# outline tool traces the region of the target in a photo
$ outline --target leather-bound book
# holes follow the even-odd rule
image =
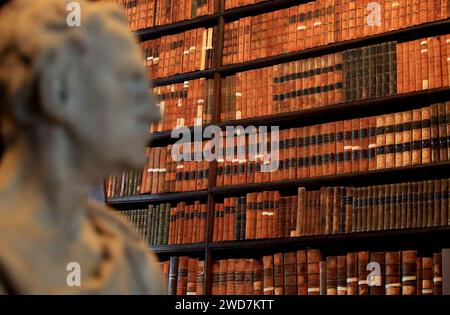
[[[424,221],[427,222],[427,227],[432,227],[434,224],[434,210],[433,206],[434,200],[434,185],[433,181],[430,180],[426,182],[426,195],[424,194],[424,216]]]
[[[219,213],[218,226],[218,241],[222,241],[225,240],[224,235],[225,235],[224,231],[224,227],[225,205],[223,204],[219,204],[219,208],[218,215]]]
[[[416,266],[417,271],[416,276],[416,295],[422,295],[422,282],[423,270],[422,266],[423,266],[421,257],[417,257],[416,260]],[[412,296],[415,293],[411,293]]]
[[[326,261],[320,261],[319,264],[320,282],[320,295],[327,295],[327,266]]]
[[[251,193],[247,193],[245,199],[246,197],[246,213],[245,232],[245,239],[253,239],[252,232],[253,227],[252,227],[254,211],[253,210],[253,195],[255,195]]]
[[[361,146],[360,145],[360,120],[361,119],[357,118],[351,120],[352,128],[352,133],[351,154],[351,172],[357,172],[359,171],[360,161],[359,162]]]
[[[333,229],[333,225],[334,195],[334,191],[333,187],[327,187],[325,193],[325,197],[324,206],[323,204],[321,205],[325,207],[325,219],[323,233],[326,235],[332,234]]]
[[[297,273],[297,294],[300,295],[308,295],[308,272],[307,255],[307,251],[305,250],[298,250],[296,253],[297,270],[296,275]]]
[[[368,187],[367,188],[367,194],[365,199],[365,203],[363,215],[364,216],[366,217],[366,225],[364,231],[372,231],[375,224],[376,225],[377,224],[378,216],[376,211],[375,213],[374,204],[375,186],[370,186]]]
[[[356,252],[354,253],[347,253],[346,260],[346,277],[347,295],[358,295],[358,269],[357,254]],[[339,263],[338,261],[338,265],[339,267]],[[338,271],[339,273],[339,268]]]
[[[237,199],[236,197],[232,197],[230,198],[229,211],[229,217],[230,215],[229,221],[228,240],[237,240],[237,238],[235,238],[235,228],[236,222],[238,222],[237,218],[239,217],[237,211]]]
[[[166,288],[168,288],[169,278],[170,260],[168,260],[163,262],[163,280],[166,286]]]
[[[414,250],[410,250],[406,251],[402,251],[402,295],[416,295],[417,277],[417,271],[418,273],[417,264],[417,252]]]
[[[438,108],[438,104],[432,104],[430,107],[430,142],[431,158],[431,162],[437,162],[440,160],[439,155],[440,152],[439,147],[439,123]]]
[[[264,283],[264,270],[263,261],[256,258],[253,262],[253,295],[263,295]]]
[[[168,286],[168,294],[171,295],[176,295],[177,293],[177,288],[178,272],[179,266],[178,268],[179,262],[179,257],[177,256],[171,256],[170,259],[169,277]]]
[[[385,153],[386,157],[386,168],[391,168],[395,166],[395,133],[394,135],[395,129],[395,114],[387,114],[386,117],[386,126],[385,130],[386,138],[386,149]]]
[[[308,281],[308,295],[320,295],[320,268],[319,264],[321,260],[321,255],[320,250],[314,249],[307,249],[307,263],[308,277],[307,275]]]
[[[212,289],[211,294],[214,295],[218,295],[219,293],[219,286],[220,268],[220,261],[213,261],[212,266]]]
[[[403,183],[401,184],[395,184],[395,195],[394,199],[391,200],[391,205],[393,208],[392,213],[393,211],[392,223],[393,228],[398,229],[402,228],[402,219],[403,213],[406,213],[406,207],[404,202],[403,201],[403,197],[406,192],[407,186]]]
[[[386,117],[385,115],[381,115],[376,117],[376,123],[377,137],[376,135],[377,151],[376,150],[377,159],[376,168],[378,169],[382,169],[386,167],[386,158],[385,154],[386,138]]]
[[[264,295],[273,295],[274,293],[274,272],[273,257],[274,256],[270,255],[268,256],[264,256],[263,259],[263,291]]]
[[[245,259],[244,279],[244,294],[247,295],[253,295],[253,275],[254,263],[254,259]]]
[[[383,230],[385,218],[385,193],[386,185],[379,185],[381,186],[377,186],[377,192],[375,197],[376,199],[376,208],[378,212],[378,216],[377,225],[373,228],[378,231]]]
[[[284,268],[283,257],[283,253],[277,253],[275,254],[274,255],[274,294],[277,295],[283,295],[284,293],[284,271],[283,266]]]
[[[410,207],[408,213],[408,221],[411,221],[410,225],[412,228],[416,228],[418,226],[417,221],[418,210],[417,212],[418,204],[418,182],[414,182],[412,183],[411,184],[411,191],[409,196],[408,196],[410,204],[409,205]]]
[[[401,266],[400,262],[401,260],[400,252],[386,252],[386,286],[385,284],[386,291],[386,295],[401,295],[402,286],[401,285]]]
[[[284,294],[287,295],[297,295],[297,271],[296,252],[287,252],[289,253],[284,253]]]
[[[340,122],[336,122],[336,138],[335,136],[336,142],[336,174],[340,174],[344,173],[344,159],[345,161],[344,152],[345,144],[344,137],[345,139],[344,130],[344,122],[342,121],[338,121]],[[450,104],[449,107],[450,109]]]
[[[343,172],[346,173],[350,173],[352,170],[352,121],[350,120],[345,120],[344,123],[344,167]]]
[[[218,294],[221,295],[225,295],[227,290],[227,275],[228,267],[227,265],[228,261],[226,260],[220,260],[219,263],[219,267],[218,286]]]
[[[431,111],[430,107],[425,107],[421,109],[422,129],[421,133],[422,137],[422,141],[421,145],[422,151],[422,158],[421,163],[423,164],[430,163],[431,161],[431,152],[430,148],[431,134],[430,126],[431,122]]]
[[[345,255],[341,256],[337,256],[337,295],[347,295],[348,288],[347,287],[347,257],[348,256]]]
[[[446,117],[445,104],[446,103],[439,103],[438,106],[438,122],[439,130],[438,128],[439,140],[439,161],[448,161],[447,142]]]
[[[239,205],[240,209],[240,216],[239,235],[239,240],[245,240],[246,230],[246,217],[247,213],[246,206],[246,198],[245,196],[241,196],[238,200]]]
[[[230,217],[231,199],[233,198],[225,198],[224,201],[224,212],[223,223],[223,239],[221,239],[225,241],[229,240],[230,229]]]
[[[340,223],[341,218],[340,214],[341,210],[341,208],[340,210],[342,195],[341,197],[340,191],[338,187],[333,187],[333,194],[334,198],[333,203],[333,223],[332,234],[336,234],[340,232],[340,228],[341,222]]]
[[[217,186],[221,186],[223,185],[224,177],[224,160],[222,159],[218,159],[217,168],[216,185]]]
[[[370,277],[371,285],[369,291],[371,295],[385,295],[385,252],[370,252],[370,263],[377,263],[380,268],[378,273],[374,267],[370,272]]]
[[[368,295],[369,293],[369,288],[367,280],[367,277],[369,273],[367,269],[367,266],[369,262],[369,252],[358,252],[357,256],[358,258],[358,295]]]
[[[409,183],[402,183],[401,186],[401,209],[400,224],[400,228],[404,229],[408,227],[407,224],[408,203],[409,190],[408,189],[409,187]]]
[[[280,219],[280,201],[281,197],[280,192],[276,191],[273,194],[273,208],[272,229],[271,234],[273,238],[281,237],[278,233],[278,227]],[[270,195],[271,197],[272,199],[272,195]]]
[[[442,274],[442,253],[440,252],[438,253],[434,253],[433,256],[433,294],[436,295],[442,295],[442,281],[443,283]]]
[[[394,114],[394,166],[399,167],[403,166],[403,142],[404,144],[403,137],[403,114],[402,112],[398,112]]]
[[[327,295],[337,295],[337,283],[338,279],[337,262],[337,257],[335,256],[328,256],[327,258],[326,256],[327,272]]]
[[[425,182],[423,181],[419,182],[418,181],[417,200],[417,215],[416,213],[417,220],[417,227],[421,227],[426,226],[426,222],[423,221],[423,208],[424,190],[424,186]]]
[[[406,111],[402,113],[402,150],[401,148],[402,154],[402,165],[400,166],[407,166],[411,165],[412,140],[412,111]]]
[[[448,219],[449,219],[448,215],[449,207],[448,199],[449,191],[448,179],[441,179],[440,188],[441,188],[440,193],[440,207],[441,205],[440,218],[441,218],[440,223],[441,226],[446,226],[448,223]]]
[[[226,282],[226,295],[234,295],[235,293],[235,259],[228,259],[227,263]]]
[[[235,294],[238,295],[244,295],[245,293],[245,284],[244,280],[246,264],[246,260],[244,259],[237,259],[235,262],[235,278],[234,276],[235,282]]]
[[[179,259],[178,270],[178,274],[176,295],[186,295],[187,291],[188,268],[189,257],[184,256],[180,256]]]
[[[357,188],[353,188],[353,193],[352,212],[352,218],[351,216],[352,224],[352,228],[351,232],[358,232],[360,228],[360,222],[358,221],[360,209],[359,204],[360,194],[360,190],[362,189]]]
[[[188,263],[188,267],[187,288],[187,295],[197,295],[197,279],[198,263],[198,259],[194,258],[189,258]]]
[[[255,206],[256,212],[256,231],[255,238],[258,239],[262,238],[262,233],[263,225],[262,227],[263,221],[263,193],[256,193],[256,201]]]
[[[365,117],[367,118],[361,118],[360,121],[360,129],[359,136],[360,140],[359,163],[359,171],[365,171],[369,170],[368,149],[369,151],[369,118]]]
[[[275,211],[274,207],[275,203],[275,193],[274,191],[270,191],[269,193],[268,191],[268,202],[267,217],[268,222],[267,233],[267,238],[273,238],[274,236],[274,221]]]
[[[422,257],[422,295],[433,295],[433,258],[427,257]]]
[[[388,51],[389,57],[388,55],[389,69],[389,86],[388,95],[393,95],[397,94],[397,80],[398,74],[397,76],[398,69],[397,71],[398,65],[396,55],[397,55],[396,46],[397,48],[397,43],[392,41],[387,43],[388,47]]]
[[[262,212],[261,217],[262,221],[261,226],[260,238],[268,238],[268,231],[269,211],[269,191],[264,191],[262,194]]]
[[[440,180],[436,180],[434,181],[433,182],[433,207],[434,211],[433,218],[433,227],[437,227],[441,225],[441,193],[442,189]]]
[[[412,165],[416,165],[421,163],[422,159],[422,154],[421,150],[422,146],[422,114],[421,109],[415,109],[414,111],[413,109],[412,120],[412,148],[411,146],[412,154],[411,161]]]

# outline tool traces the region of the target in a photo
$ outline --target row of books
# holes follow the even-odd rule
[[[243,6],[254,4],[266,1],[269,1],[267,0],[225,0],[224,2],[224,6],[225,10],[226,10]]]
[[[171,256],[169,260],[164,261],[160,263],[162,268],[164,279],[167,286],[169,295],[203,295],[205,286],[205,266],[204,261],[198,259],[185,256]]]
[[[235,147],[233,152],[241,152],[241,157],[234,155],[229,156],[225,154],[225,159],[218,162],[217,186],[262,182],[276,181],[288,179],[323,176],[347,173],[354,173],[372,170],[415,165],[448,160],[450,149],[450,123],[448,113],[450,109],[450,102],[445,102],[423,107],[415,110],[354,119],[311,126],[281,130],[277,138],[274,133],[270,133],[270,139],[267,143],[257,140],[259,147],[271,148],[268,152],[267,157],[257,158],[253,155],[255,151],[248,148],[257,146],[252,137],[243,135],[234,138]],[[272,163],[278,161],[278,168],[271,172],[262,172],[262,166],[268,161]],[[276,150],[276,143],[280,149]],[[225,148],[227,152],[232,150]]]
[[[280,191],[268,191],[246,194],[245,196],[224,198],[224,202],[215,204],[213,242],[236,240],[277,238],[298,237],[312,235],[330,235],[335,234],[413,228],[437,227],[450,225],[449,183],[450,179],[441,180],[413,182],[363,187],[322,187],[318,190],[307,191],[304,187],[299,188],[297,196],[281,196]]]
[[[425,38],[398,44],[396,56],[397,60],[397,87],[398,93],[404,93],[421,90],[431,89],[449,85],[450,81],[450,34],[440,36]]]
[[[120,4],[124,7],[128,22],[132,31],[136,30],[154,27],[160,25],[169,24],[202,16],[212,14],[217,11],[217,0],[183,0],[179,1],[173,0],[99,0],[103,2],[112,2]]]
[[[146,148],[147,162],[143,170],[133,171],[124,171],[118,175],[114,174],[109,176],[106,180],[106,194],[108,198],[131,196],[141,194],[156,194],[174,192],[202,190],[206,190],[208,186],[209,176],[209,162],[204,160],[200,161],[187,161],[175,162],[171,155],[172,144],[167,147]]]
[[[448,18],[450,14],[448,1],[432,0],[422,1],[390,0],[378,2],[347,0],[320,0],[312,1],[288,8],[259,15],[242,18],[236,21],[225,24],[223,51],[223,64],[232,64],[262,58],[353,39],[391,31],[429,22]]]
[[[181,83],[157,87],[153,88],[153,92],[156,96],[158,100],[157,107],[158,105],[163,116],[163,120],[151,126],[150,132],[159,132],[185,126],[193,126],[210,123],[212,118],[212,113],[214,105],[214,80],[209,80],[203,78],[195,80],[187,81]]]
[[[419,255],[416,250],[377,252],[359,251],[337,256],[325,256],[317,248],[292,252],[283,252],[265,256],[261,259],[232,259],[213,261],[213,272],[212,295],[219,295],[442,295],[442,252],[437,252],[430,255]]]
[[[216,31],[216,27],[211,28],[202,28],[190,30],[178,34],[163,36],[161,38],[145,41],[140,43],[145,59],[144,63],[147,69],[150,80],[198,70],[204,70],[214,66],[215,53],[213,49],[213,44],[215,41]]]
[[[222,96],[221,121],[225,121],[276,114],[285,112],[305,110],[345,102],[349,102],[449,86],[450,80],[450,34],[427,38],[401,43],[391,42],[342,51],[338,53],[280,64],[269,67],[242,72],[222,79]]]
[[[119,213],[124,215],[125,221],[136,229],[143,239],[147,241],[149,245],[167,245],[191,243],[200,243],[205,242],[205,234],[207,206],[199,201],[196,201],[190,204],[183,202],[177,203],[174,207],[169,203],[154,205],[149,205],[147,209],[120,211]]]

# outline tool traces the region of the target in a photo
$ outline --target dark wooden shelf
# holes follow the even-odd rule
[[[223,12],[223,16],[227,22],[234,21],[247,16],[252,16],[259,15],[265,13],[290,7],[296,5],[313,1],[314,0],[271,0],[253,4],[239,7],[226,10]]]
[[[309,58],[338,52],[353,48],[362,47],[375,44],[378,44],[389,41],[396,41],[400,42],[413,40],[429,36],[436,36],[447,33],[450,26],[450,18],[447,19],[428,23],[414,26],[402,29],[351,40],[334,43],[279,55],[267,57],[246,62],[221,66],[216,70],[223,76],[228,76],[236,73],[253,69],[261,68],[305,58]]]
[[[151,82],[151,86],[157,86],[168,85],[196,79],[203,78],[213,78],[216,71],[215,67],[210,69],[202,70],[191,72],[179,74],[163,78],[156,79]]]
[[[189,200],[202,200],[206,199],[208,195],[208,191],[192,191],[190,192],[181,192],[161,194],[148,194],[133,196],[120,197],[110,198],[107,202],[107,204],[117,209],[121,209],[125,210],[135,207],[143,206],[154,203],[175,202]]]
[[[195,244],[188,244],[170,245],[150,246],[150,249],[155,253],[159,255],[168,254],[193,254],[197,253],[200,254],[204,254],[204,252],[206,248],[206,243],[197,243]]]
[[[141,41],[145,41],[163,36],[179,33],[193,29],[203,27],[209,27],[214,26],[218,24],[219,14],[218,13],[210,15],[202,16],[193,19],[181,21],[175,23],[162,25],[136,31],[135,33]]]
[[[208,244],[214,255],[222,255],[228,253],[235,255],[250,253],[263,250],[269,252],[281,251],[284,252],[291,250],[311,248],[320,249],[333,255],[346,253],[349,250],[395,250],[415,249],[424,245],[428,246],[430,250],[442,248],[442,246],[450,246],[450,226],[444,227],[424,228],[363,232],[343,234],[327,235],[309,236],[290,238],[255,240],[216,242]]]
[[[259,183],[214,187],[211,191],[213,195],[218,196],[238,194],[244,194],[250,192],[269,190],[278,190],[295,189],[299,187],[316,188],[324,186],[336,186],[340,185],[367,186],[375,185],[381,183],[394,183],[398,182],[426,180],[430,179],[448,177],[450,169],[450,162],[441,162],[428,164],[403,167],[398,168],[384,169],[344,174],[296,179]]]

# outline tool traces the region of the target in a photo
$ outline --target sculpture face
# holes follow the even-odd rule
[[[158,121],[161,117],[149,88],[149,83],[143,66],[139,49],[133,37],[127,32],[115,31],[109,35],[95,38],[88,46],[90,46],[86,56],[82,56],[75,71],[80,71],[76,76],[79,83],[79,90],[74,92],[82,98],[78,103],[80,107],[80,118],[73,127],[83,141],[93,153],[100,163],[104,163],[124,168],[141,167],[145,162],[144,150],[149,141],[148,127],[153,122]]]

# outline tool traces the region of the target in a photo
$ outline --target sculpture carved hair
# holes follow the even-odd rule
[[[83,49],[83,43],[87,43],[97,36],[102,35],[104,23],[116,23],[123,27],[127,26],[126,20],[119,8],[115,6],[103,5],[92,3],[83,7],[81,18],[82,22],[80,27],[71,27],[67,25],[68,12],[67,7],[68,0],[49,0],[45,1],[33,0],[16,0],[11,1],[0,8],[0,111],[3,124],[8,129],[3,131],[3,137],[7,136],[14,125],[28,123],[23,111],[34,114],[39,114],[39,99],[35,84],[42,70],[42,58],[52,58],[51,54],[56,52],[59,47],[67,45],[75,49]],[[30,104],[35,108],[23,108]],[[76,1],[82,3],[86,0]]]

